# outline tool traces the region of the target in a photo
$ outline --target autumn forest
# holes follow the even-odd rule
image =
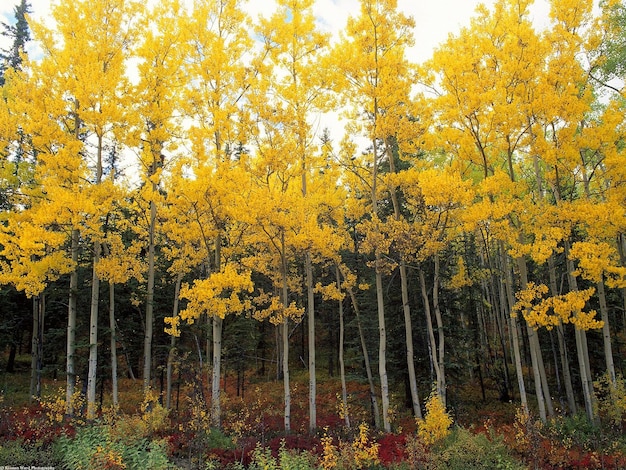
[[[545,437],[551,422],[569,419],[609,436],[626,418],[626,384],[622,376],[626,343],[626,106],[623,83],[626,72],[626,6],[616,0],[550,0],[550,19],[540,28],[529,13],[533,0],[496,0],[491,8],[482,6],[422,64],[408,59],[417,22],[397,9],[396,0],[362,0],[338,35],[326,34],[313,13],[313,0],[279,0],[272,16],[248,18],[244,0],[57,1],[47,22],[30,21],[31,6],[24,0],[15,7],[15,23],[4,25],[9,47],[2,52],[0,116],[0,332],[4,388],[0,406],[18,406],[5,383],[21,371],[28,394],[21,406],[59,411],[58,430],[71,427],[79,440],[78,416],[85,424],[106,420],[143,401],[143,429],[175,409],[186,408],[193,438],[221,435],[243,449],[244,410],[233,414],[233,402],[270,383],[279,392],[271,410],[283,445],[274,457],[258,446],[228,468],[383,468],[383,443],[372,441],[412,433],[395,468],[447,468],[419,464],[453,421],[463,430],[478,424],[476,408],[506,406],[511,419],[500,424],[522,429],[527,448]],[[317,467],[289,466],[284,438],[295,435],[319,437]],[[111,443],[110,454],[88,454],[105,468],[136,468],[129,457]],[[213,468],[202,443],[181,453],[191,468]],[[616,440],[611,451],[594,447],[597,456],[626,455],[626,442]],[[509,443],[516,458],[542,468],[567,468],[545,465]],[[329,450],[341,449],[341,436],[354,453],[351,464]],[[260,462],[283,454],[283,466],[267,467]],[[119,444],[110,422],[106,442]],[[63,459],[66,468],[85,468]]]

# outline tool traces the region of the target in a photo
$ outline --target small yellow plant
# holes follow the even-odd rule
[[[337,412],[341,420],[345,420],[346,416],[348,416],[349,411],[347,403],[344,403],[342,397],[338,392],[336,395],[337,403],[337,407],[336,405]]]
[[[90,464],[93,468],[97,468],[111,470],[124,470],[128,466],[124,463],[123,458],[119,451],[112,449],[108,444],[106,448],[100,445],[98,445],[95,452],[92,457]]]
[[[160,404],[158,396],[153,390],[148,389],[145,394],[141,407],[142,419],[145,424],[148,434],[156,432],[165,429],[168,425],[167,419],[169,411]]]
[[[48,399],[39,399],[39,403],[45,412],[46,416],[50,422],[62,423],[66,417],[68,408],[64,388],[59,388],[55,394]],[[85,403],[85,399],[78,386],[70,400],[70,405],[69,409],[73,410],[73,414],[72,419],[76,420],[80,419],[80,412],[84,407]]]
[[[596,398],[594,404],[601,417],[607,421],[611,425],[615,427],[620,427],[623,420],[626,415],[626,383],[623,377],[619,374],[615,379],[615,384],[611,379],[608,372],[607,372],[594,382],[594,386]]]
[[[426,402],[426,414],[424,419],[418,419],[417,424],[418,428],[417,432],[418,436],[426,445],[430,445],[446,437],[450,432],[450,427],[452,423],[452,419],[446,410],[437,392],[433,390]]]
[[[379,464],[378,451],[379,447],[378,443],[371,442],[368,436],[369,432],[369,428],[368,425],[363,423],[359,427],[359,435],[352,444],[352,449],[356,466],[356,468],[367,468]]]
[[[325,470],[336,468],[338,464],[339,460],[338,449],[333,443],[333,438],[327,435],[328,429],[326,427],[324,437],[322,437],[321,442],[323,451],[320,463],[320,466]]]

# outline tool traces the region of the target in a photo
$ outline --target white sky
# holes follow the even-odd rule
[[[490,8],[495,0],[398,0],[398,8],[406,14],[414,17],[416,27],[414,32],[416,45],[411,52],[411,59],[416,62],[422,62],[429,58],[434,48],[446,39],[449,33],[457,33],[462,26],[468,25],[477,5],[482,2]],[[359,0],[317,0],[315,6],[315,14],[320,20],[320,26],[333,32],[342,29],[348,16],[359,14]],[[248,0],[248,10],[252,17],[261,13],[266,16],[270,15],[274,8],[274,0]],[[30,0],[34,17],[38,20],[49,16],[50,4],[57,0]],[[538,24],[545,23],[548,10],[548,0],[535,0],[532,16]],[[19,0],[0,0],[0,15],[4,22],[13,22],[13,9]],[[0,37],[0,42],[5,48],[6,44]]]

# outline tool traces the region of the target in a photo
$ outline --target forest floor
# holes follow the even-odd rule
[[[120,407],[115,411],[111,405],[110,382],[102,383],[98,418],[89,422],[80,416],[85,404],[80,397],[76,399],[77,414],[71,418],[65,415],[64,381],[45,378],[42,382],[41,399],[28,402],[29,373],[25,371],[0,375],[0,466],[113,469],[155,468],[208,469],[413,469],[531,468],[542,469],[626,469],[626,439],[619,426],[589,423],[584,415],[558,416],[543,424],[532,414],[526,417],[515,403],[502,403],[488,387],[484,398],[479,383],[467,383],[461,388],[449,388],[448,411],[453,423],[447,432],[439,433],[442,419],[433,412],[420,425],[406,406],[404,396],[391,396],[392,433],[376,432],[373,423],[367,383],[353,379],[348,381],[348,427],[341,402],[341,385],[338,377],[320,376],[317,383],[317,431],[310,434],[308,415],[308,375],[305,371],[293,372],[291,379],[292,406],[290,434],[284,432],[283,382],[249,376],[238,393],[235,378],[226,380],[222,397],[222,428],[218,430],[211,426],[206,370],[201,379],[184,381],[173,388],[170,411],[161,405],[159,382],[150,394],[143,396],[140,380],[120,379]]]

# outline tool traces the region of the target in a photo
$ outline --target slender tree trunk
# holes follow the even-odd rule
[[[391,432],[391,425],[389,417],[389,394],[388,379],[386,365],[386,327],[384,298],[383,289],[381,259],[381,253],[376,249],[375,256],[375,271],[379,341],[379,377],[380,381],[383,423],[383,430],[388,433]],[[372,187],[371,193],[372,197],[372,214],[377,217],[378,212],[377,191],[378,169],[378,146],[376,138],[372,138],[373,156],[373,164]],[[377,110],[377,102],[373,108]],[[376,122],[374,122],[374,129],[376,126]]]
[[[565,386],[566,396],[570,413],[575,414],[577,410],[570,370],[569,357],[565,340],[565,333],[563,324],[560,321],[556,328],[558,337],[559,351],[563,376],[563,381]],[[555,264],[553,255],[551,255],[548,260],[550,287],[551,293],[554,297],[559,294],[557,283]]]
[[[603,322],[602,330],[605,361],[607,370],[611,383],[614,387],[617,385],[616,374],[613,356],[608,311],[606,299],[605,288],[603,278],[597,284],[597,292],[600,306],[601,318]]]
[[[113,406],[116,411],[119,407],[118,388],[118,376],[117,365],[118,367],[117,350],[116,323],[115,316],[115,285],[113,282],[109,282],[109,315],[110,337],[111,373],[112,385],[112,398]]]
[[[316,417],[316,356],[315,333],[315,309],[314,300],[313,277],[313,273],[310,252],[305,253],[305,264],[307,295],[308,317],[308,358],[309,380],[309,430],[312,435],[315,431],[317,426]]]
[[[342,404],[344,416],[344,421],[346,428],[350,429],[350,422],[347,398],[347,390],[345,373],[344,354],[344,333],[345,335],[344,324],[343,297],[338,302],[339,326],[339,361],[340,375],[342,390]],[[335,266],[337,287],[340,293],[342,293],[341,279],[339,267]]]
[[[431,306],[423,270],[420,267],[419,272],[419,276],[421,292],[423,301],[429,342],[429,348],[431,359],[431,368],[434,370],[436,379],[437,387],[440,382],[439,362],[437,356],[437,345],[433,326]]]
[[[370,392],[370,397],[372,406],[374,421],[376,429],[380,429],[381,426],[379,410],[377,399],[377,395],[373,377],[373,374],[369,358],[369,355],[361,321],[360,311],[356,297],[352,289],[347,288],[355,313],[359,335],[364,361]]]
[[[74,413],[73,404],[73,398],[76,384],[75,353],[76,350],[75,341],[77,314],[78,269],[79,231],[74,228],[71,233],[71,255],[72,261],[75,267],[70,274],[70,280],[68,306],[67,340],[66,347],[66,414],[72,417]]]
[[[617,238],[617,242],[618,250],[620,258],[621,266],[626,268],[626,236],[624,233],[620,233]],[[626,329],[626,287],[621,288],[622,298],[622,330],[625,331]]]
[[[220,400],[221,388],[220,384],[221,380],[221,362],[222,340],[223,320],[221,317],[213,315],[212,320],[212,330],[213,334],[212,338],[213,344],[213,356],[212,379],[211,413],[212,425],[217,428],[221,428],[221,402]]]
[[[98,362],[98,327],[99,309],[100,279],[97,272],[97,265],[100,259],[102,252],[102,244],[98,241],[94,242],[94,249],[92,273],[91,306],[90,311],[89,355],[87,393],[87,419],[91,420],[95,418],[96,398],[97,366]],[[97,136],[98,141],[97,146],[97,156],[95,180],[95,185],[100,185],[102,177],[102,160],[103,142],[102,133]]]
[[[37,377],[35,390],[37,398],[41,397],[41,376],[43,368],[43,360],[44,332],[47,303],[47,297],[45,293],[42,293],[39,299],[38,308],[39,317],[38,330],[38,341],[37,346],[38,350],[37,357]]]
[[[546,403],[545,397],[547,394],[543,389],[543,384],[539,364],[541,352],[539,346],[537,331],[526,324],[526,329],[529,341],[529,345],[533,374],[533,378],[540,419],[543,423],[547,422]],[[521,288],[526,290],[528,283],[526,260],[522,257],[516,259],[519,272]]]
[[[290,422],[291,400],[290,388],[289,369],[289,318],[285,313],[282,330],[282,341],[283,359],[282,364],[284,395],[284,419],[285,433],[289,435],[291,428]],[[285,251],[285,240],[283,231],[281,239],[282,290],[282,299],[284,308],[287,309],[289,305],[288,300],[287,267],[287,263]]]
[[[87,384],[87,419],[91,420],[95,418],[96,406],[97,359],[98,349],[98,324],[99,302],[100,279],[96,271],[96,266],[99,260],[101,253],[101,244],[97,241],[94,245],[94,253],[92,273],[91,305],[90,312],[89,347],[88,381]]]
[[[408,280],[405,257],[401,252],[400,257],[399,267],[401,286],[401,294],[403,306],[403,312],[405,327],[405,339],[409,386],[414,416],[421,418],[422,417],[417,385],[414,360],[414,355],[413,334],[410,309],[408,287]],[[386,139],[386,144],[385,149],[390,167],[390,172],[395,174],[396,172],[394,151],[393,150],[395,141],[391,137]],[[394,220],[399,221],[402,216],[395,186],[390,185],[389,189],[392,201],[394,212]]]
[[[68,320],[67,333],[66,356],[66,412],[68,416],[74,415],[73,402],[73,398],[77,376],[75,366],[75,361],[76,345],[75,341],[77,314],[78,276],[78,266],[79,244],[80,235],[79,230],[73,228],[71,234],[71,257],[74,268],[70,275],[70,280],[68,306]],[[80,120],[78,112],[79,104],[76,99],[74,103],[75,108],[74,113],[74,136],[78,141],[80,138]]]
[[[176,353],[176,336],[171,334],[170,343],[170,347],[168,354],[166,373],[166,409],[171,409],[171,399],[173,380],[173,366]],[[173,318],[178,317],[179,309],[179,298],[183,275],[179,273],[176,279],[174,301],[173,312],[172,314]]]
[[[421,419],[422,417],[421,408],[417,386],[417,382],[415,370],[414,355],[414,348],[412,322],[409,304],[407,273],[405,261],[401,260],[400,265],[401,285],[405,331],[406,350],[409,379],[409,384],[411,395],[412,404],[414,416]]]
[[[156,219],[156,203],[151,199],[150,204],[149,239],[148,254],[148,271],[147,284],[146,307],[143,359],[143,392],[146,393],[150,387],[152,366],[151,362],[152,348],[154,296],[155,270],[155,241]],[[157,191],[156,185],[153,184],[153,192]]]
[[[586,341],[586,332],[575,327],[575,335],[579,368],[579,372],[581,379],[585,408],[588,419],[594,423],[595,417],[593,393],[593,385],[590,371],[588,351]],[[567,271],[567,275],[570,291],[577,291],[578,289],[576,278],[574,275],[574,266],[573,261],[569,258],[570,244],[568,240],[564,241]]]
[[[433,308],[437,325],[438,335],[438,349],[437,353],[439,377],[438,376],[437,388],[438,394],[445,407],[446,403],[446,388],[445,365],[444,355],[445,353],[445,337],[439,301],[440,269],[439,255],[435,253],[434,260],[433,298]]]
[[[29,393],[29,402],[32,402],[34,398],[39,396],[38,391],[40,388],[40,373],[39,368],[40,360],[39,353],[40,349],[39,345],[41,340],[40,335],[40,302],[41,300],[39,296],[34,296],[32,303],[32,326],[31,349],[31,373]]]
[[[212,343],[213,357],[212,378],[211,415],[212,425],[217,428],[221,428],[221,368],[222,346],[223,319],[218,316],[213,315],[212,320]],[[221,236],[217,235],[215,242],[215,271],[220,273],[221,267],[221,245],[222,241]]]
[[[389,396],[388,379],[386,365],[386,350],[387,346],[386,337],[385,312],[383,293],[382,273],[380,266],[381,262],[380,255],[376,255],[376,282],[377,302],[379,333],[379,371],[381,391],[383,418],[383,428],[386,433],[391,433],[391,426],[389,414]]]
[[[529,413],[529,409],[525,387],[519,342],[518,323],[518,318],[510,315],[513,305],[515,304],[513,290],[513,279],[512,272],[509,266],[507,255],[502,245],[500,248],[500,255],[502,258],[502,264],[506,279],[506,290],[510,323],[511,335],[518,386],[519,390],[522,409],[527,416]]]

